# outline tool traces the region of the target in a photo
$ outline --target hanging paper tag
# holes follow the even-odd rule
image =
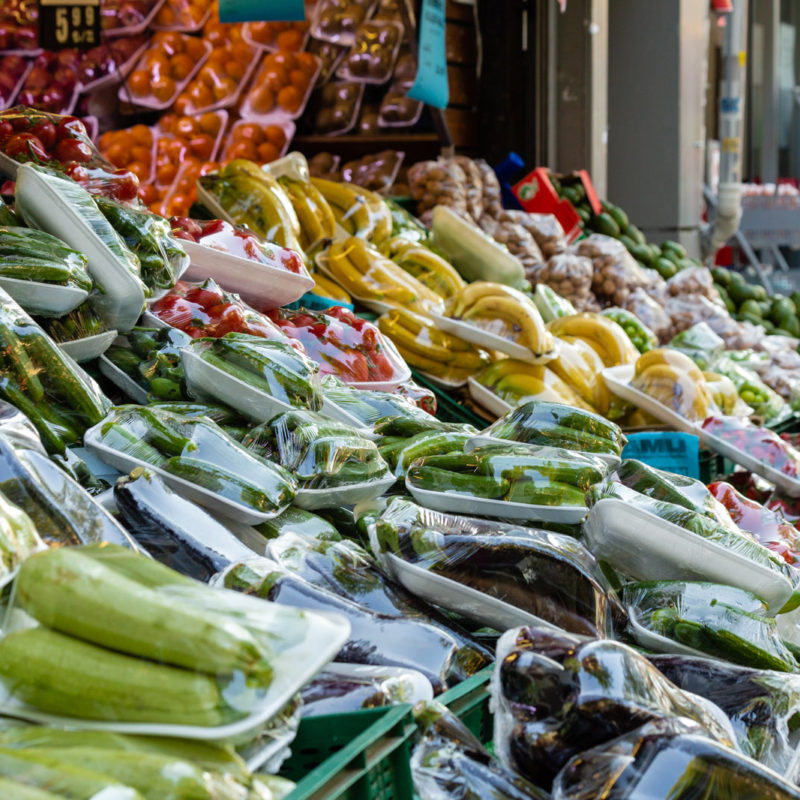
[[[99,45],[101,32],[99,0],[39,0],[38,41],[40,47],[49,50],[57,50],[65,48],[89,49]]]
[[[418,67],[414,83],[408,93],[408,97],[439,108],[444,108],[448,105],[449,93],[445,47],[445,0],[423,0],[420,18],[420,28],[418,54]]]
[[[305,21],[305,10],[303,0],[219,0],[219,18],[222,23],[232,23],[258,21]]]
[[[694,478],[699,478],[699,441],[697,435],[677,432],[628,433],[628,442],[623,450],[622,457],[626,459],[636,459],[650,466]]]

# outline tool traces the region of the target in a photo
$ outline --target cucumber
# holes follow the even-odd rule
[[[511,484],[506,480],[497,480],[493,478],[482,476],[460,474],[443,469],[422,465],[413,467],[409,470],[408,477],[412,484],[421,489],[440,492],[449,492],[490,499],[502,499],[508,492]]]

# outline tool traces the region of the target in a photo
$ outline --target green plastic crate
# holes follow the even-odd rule
[[[413,786],[410,767],[412,739],[416,729],[411,706],[406,704],[342,714],[311,717],[302,720],[296,738],[291,747],[292,755],[282,767],[281,775],[296,782],[296,787],[285,800],[413,800]]]
[[[463,423],[472,424],[479,430],[484,429],[489,423],[485,420],[455,400],[451,395],[451,390],[443,390],[415,371],[412,371],[413,380],[418,384],[433,392],[437,401],[437,418],[447,422]]]
[[[490,701],[489,684],[494,666],[490,665],[480,672],[443,693],[436,699],[450,709],[464,724],[483,745],[490,746],[493,740],[493,715],[490,709]]]

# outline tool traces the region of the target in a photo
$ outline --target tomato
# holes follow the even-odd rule
[[[38,137],[44,147],[48,149],[52,148],[56,141],[57,133],[56,127],[50,120],[43,120],[31,126],[30,133]]]
[[[60,121],[56,129],[56,140],[69,139],[73,139],[77,137],[83,137],[88,138],[88,134],[82,121],[74,116],[65,116]]]
[[[62,138],[56,146],[54,154],[56,159],[64,163],[74,161],[81,163],[85,163],[91,160],[93,156],[92,151],[88,144],[76,139],[66,138]]]
[[[6,155],[13,158],[19,155],[36,160],[46,161],[50,160],[50,156],[47,152],[39,139],[35,136],[29,133],[17,133],[8,139],[3,148]]]
[[[198,306],[184,298],[173,295],[166,295],[154,304],[152,308],[159,318],[173,327],[184,328],[188,326],[192,323],[196,324],[200,310]]]
[[[11,136],[14,132],[13,126],[11,122],[7,120],[0,120],[0,142],[3,142]]]
[[[213,309],[224,303],[224,296],[222,290],[218,287],[214,285],[192,287],[187,291],[185,297],[189,300],[196,303],[201,306],[204,310],[208,310],[210,315],[214,316]]]
[[[211,318],[210,333],[214,336],[220,337],[229,332],[241,332],[244,324],[244,312],[239,306],[228,303],[224,303],[212,307],[208,309],[208,313]]]

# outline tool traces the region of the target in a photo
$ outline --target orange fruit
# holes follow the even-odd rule
[[[154,68],[160,71],[168,71],[170,65],[168,56],[159,50],[152,48],[146,51],[143,62],[144,66],[152,73]]]
[[[136,175],[139,180],[141,181],[149,179],[151,171],[150,166],[136,161],[132,161],[127,165],[127,169]]]
[[[121,143],[115,143],[110,146],[106,152],[106,156],[113,165],[120,168],[126,166],[130,160],[129,150]]]
[[[247,64],[240,61],[234,60],[233,59],[226,62],[224,66],[224,71],[228,77],[237,81],[241,80],[244,76],[247,68]]]
[[[187,53],[181,53],[174,56],[171,62],[171,75],[178,81],[183,81],[190,75],[195,65],[194,61]]]
[[[272,91],[266,86],[262,85],[255,88],[251,91],[249,99],[253,110],[258,113],[265,113],[271,111],[275,104],[275,97]]]
[[[189,116],[182,116],[177,120],[174,131],[178,136],[185,138],[189,138],[196,135],[200,132],[200,127],[198,121]]]
[[[260,83],[266,86],[273,92],[279,92],[285,86],[289,84],[289,72],[285,67],[277,66],[279,67],[269,68],[263,74]]]
[[[149,206],[158,200],[158,193],[154,185],[149,184],[147,185],[141,185],[139,191],[139,197],[145,205]]]
[[[294,113],[298,111],[302,103],[303,98],[300,92],[293,86],[287,86],[279,91],[277,98],[278,105],[283,109],[289,113]]]
[[[268,163],[273,161],[280,157],[280,151],[275,146],[268,142],[264,142],[257,147],[258,156],[261,163]]]
[[[264,67],[266,68],[273,69],[281,66],[291,68],[294,63],[294,58],[293,54],[283,51],[278,51],[267,55],[264,60]]]
[[[272,124],[274,125],[268,125],[264,130],[266,140],[279,150],[282,150],[286,142],[286,134],[282,127]]]
[[[253,142],[257,144],[261,143],[264,139],[264,132],[259,124],[253,123],[243,123],[235,128],[233,132],[233,139],[239,141],[244,140]]]
[[[247,141],[238,141],[231,144],[226,151],[226,157],[232,159],[242,158],[254,161],[258,160],[258,153],[254,143]]]
[[[317,68],[317,61],[313,54],[306,52],[301,52],[296,54],[295,59],[296,67],[308,75],[313,75]]]
[[[148,147],[152,145],[153,138],[151,130],[145,125],[141,124],[137,124],[132,126],[129,133],[130,137],[134,143]]]
[[[212,112],[206,112],[199,117],[197,121],[201,132],[213,135],[218,133],[221,126],[221,120],[219,116]]]
[[[185,44],[185,52],[195,61],[200,60],[206,53],[205,46],[203,40],[195,37],[187,37]]]
[[[185,157],[187,150],[186,143],[179,138],[168,143],[166,151],[170,161],[174,164],[179,164]]]
[[[184,52],[185,46],[182,34],[172,31],[162,33],[158,40],[158,46],[169,56]]]
[[[214,103],[214,97],[209,87],[199,81],[194,83],[189,92],[189,95],[195,107],[199,109],[207,107]]]
[[[168,27],[175,25],[176,21],[174,10],[169,4],[164,4],[156,16],[156,23],[161,26]]]
[[[231,78],[225,78],[219,79],[219,82],[211,89],[216,101],[221,101],[231,96],[236,92],[237,86],[236,82]]]
[[[132,148],[130,152],[133,160],[149,165],[152,159],[152,153],[151,148],[141,145],[137,145]]]
[[[302,94],[304,94],[308,87],[309,81],[309,76],[304,71],[297,69],[290,70],[289,76],[291,85],[295,87]]]
[[[152,81],[151,86],[152,92],[155,98],[161,103],[165,103],[171,100],[175,93],[176,86],[175,82],[172,78],[164,76],[156,78]]]
[[[246,64],[249,64],[253,56],[254,51],[251,46],[244,42],[236,42],[231,45],[229,49],[232,56],[236,59]]]
[[[173,108],[177,113],[186,114],[190,112],[193,106],[191,98],[188,92],[184,91],[178,96],[173,104]]]
[[[128,80],[128,86],[132,94],[136,96],[147,96],[150,92],[150,76],[145,70],[134,70],[131,74]]]
[[[173,131],[178,119],[178,114],[171,112],[167,112],[159,119],[159,127],[162,133],[169,133]]]
[[[302,46],[304,35],[302,31],[295,29],[290,29],[278,33],[276,40],[276,44],[280,49],[294,52],[299,51]]]
[[[162,185],[170,185],[175,178],[178,168],[176,164],[172,163],[168,163],[158,167],[156,171],[156,181]]]
[[[215,140],[210,134],[201,133],[194,137],[189,142],[189,148],[192,154],[197,157],[204,160],[209,159],[214,148]]]

